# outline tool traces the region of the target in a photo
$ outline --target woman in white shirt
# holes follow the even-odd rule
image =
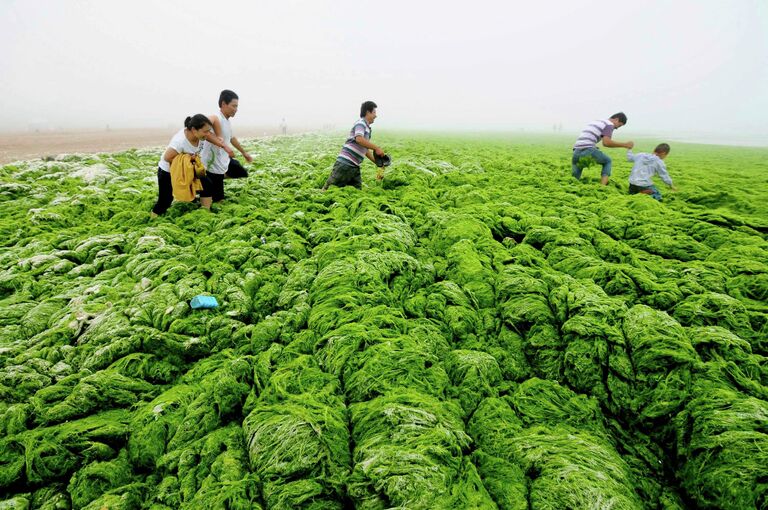
[[[184,123],[185,127],[174,135],[158,164],[158,199],[151,212],[151,217],[154,218],[165,213],[173,201],[172,184],[170,170],[173,159],[180,154],[198,155],[202,147],[202,142],[212,130],[211,122],[208,117],[202,114],[197,114],[185,119]],[[200,205],[210,210],[212,201],[210,180],[206,177],[199,178],[204,188],[200,192]]]

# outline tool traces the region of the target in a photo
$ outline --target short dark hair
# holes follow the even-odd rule
[[[377,108],[377,106],[375,102],[371,101],[366,101],[361,105],[360,114],[360,118],[364,117],[367,113],[372,111]]]
[[[669,144],[665,143],[659,143],[654,150],[654,153],[661,154],[667,154],[671,151]]]
[[[624,125],[626,125],[627,121],[627,117],[623,112],[619,112],[614,114],[609,118],[612,119],[616,119]]]
[[[196,114],[186,118],[184,122],[185,128],[190,129],[200,129],[207,125],[212,125],[210,119],[206,116],[202,114]]]
[[[218,105],[221,107],[222,103],[229,104],[232,100],[239,99],[239,96],[235,92],[231,90],[225,89],[220,93]]]

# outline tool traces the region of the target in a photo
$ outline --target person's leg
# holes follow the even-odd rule
[[[654,195],[654,189],[657,194],[658,190],[653,186],[647,187],[630,184],[629,187],[629,194],[637,194]],[[660,197],[660,192],[659,195]]]
[[[602,166],[601,177],[601,185],[607,185],[610,176],[612,172],[612,162],[611,158],[596,148],[594,148],[590,154],[595,161]]]
[[[337,159],[334,164],[331,173],[322,189],[324,191],[328,189],[331,185],[335,185],[342,186],[344,179],[344,164]]]
[[[333,167],[331,172],[325,183],[321,189],[322,191],[326,191],[329,187],[335,183],[336,179],[335,173],[336,171],[336,166],[334,163],[334,167]]]
[[[337,179],[336,184],[341,187],[348,186],[353,186],[359,188],[363,187],[360,172],[360,167],[347,162],[340,162],[339,173],[339,179]]]
[[[199,178],[203,188],[199,193],[200,195],[200,202],[201,206],[209,210],[211,209],[212,201],[212,189],[213,187],[212,182],[208,175]]]
[[[225,174],[227,178],[248,178],[248,172],[237,159],[231,158],[228,167],[226,174]]]
[[[358,189],[361,189],[362,187],[361,170],[359,166],[353,171],[348,183]]]
[[[658,201],[662,201],[662,195],[661,193],[656,186],[651,186],[650,185],[651,197]]]
[[[211,195],[213,202],[217,202],[222,200],[225,198],[224,191],[224,174],[215,174],[209,172],[206,177],[210,180],[210,187]]]
[[[158,168],[157,174],[158,184],[158,198],[151,211],[152,217],[155,217],[164,214],[173,202],[173,193],[170,173]]]
[[[577,180],[581,178],[582,172],[582,168],[578,167],[579,159],[583,153],[583,151],[579,149],[573,150],[572,161],[572,176]]]

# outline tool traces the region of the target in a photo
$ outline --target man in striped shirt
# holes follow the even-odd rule
[[[331,173],[322,189],[325,191],[330,185],[345,186],[349,185],[361,188],[361,179],[360,166],[366,157],[376,164],[372,151],[381,157],[385,154],[381,148],[370,141],[372,131],[371,126],[377,116],[376,110],[377,106],[373,101],[366,101],[361,105],[360,118],[353,126],[347,139],[334,165]]]
[[[634,145],[633,141],[625,142],[619,142],[612,140],[613,131],[626,124],[627,118],[623,111],[613,115],[607,120],[599,120],[589,123],[580,134],[573,147],[572,164],[572,174],[574,178],[580,179],[584,166],[590,166],[579,163],[581,158],[590,158],[602,166],[601,179],[601,185],[607,185],[612,169],[612,163],[611,158],[596,148],[598,142],[602,140],[603,146],[611,148],[621,147],[632,149]]]

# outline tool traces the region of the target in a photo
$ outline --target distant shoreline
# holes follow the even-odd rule
[[[6,133],[0,133],[0,166],[17,161],[48,157],[70,153],[109,153],[135,149],[140,149],[165,146],[173,135],[177,132],[179,128],[158,128],[136,129],[120,128],[122,129],[82,130],[70,130]],[[235,126],[234,134],[242,139],[261,136],[278,135],[279,128],[243,127]],[[297,132],[289,129],[288,134]]]
[[[681,138],[673,137],[668,137],[665,139],[675,142],[692,144],[724,146],[758,148],[764,148],[768,147],[768,140],[757,141],[733,140],[713,138],[712,139],[704,138],[680,137]]]
[[[60,154],[77,153],[109,153],[135,149],[142,149],[165,146],[177,129],[170,128],[135,128],[45,131],[33,132],[0,133],[0,166],[13,162],[48,157],[54,157]],[[692,144],[763,148],[768,147],[768,139],[736,140],[706,135],[670,136],[666,134],[654,134],[638,133],[631,137],[638,139],[650,139]],[[561,132],[553,133],[522,130],[518,131],[451,131],[404,129],[385,130],[384,132],[400,132],[416,134],[442,134],[452,136],[491,136],[495,138],[504,137],[535,137],[565,139],[572,139],[569,135]],[[235,135],[242,139],[278,135],[281,131],[276,127],[245,127],[235,126]],[[310,133],[312,129],[289,129],[288,134]]]

